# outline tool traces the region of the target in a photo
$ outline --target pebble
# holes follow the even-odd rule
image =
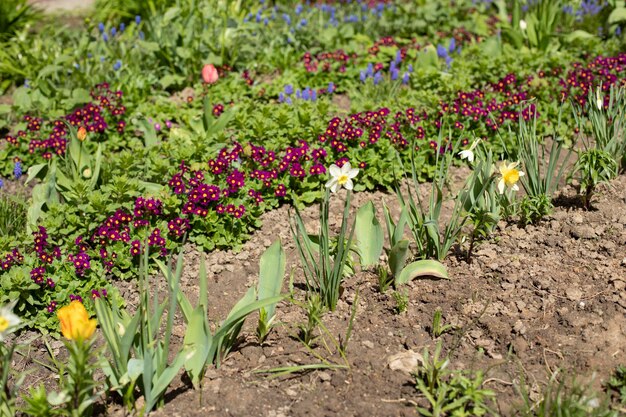
[[[592,239],[596,237],[596,231],[591,227],[587,225],[580,225],[572,227],[572,228],[570,232],[573,237],[579,239]]]
[[[363,346],[368,347],[366,348],[372,349],[374,348],[374,344],[373,342],[368,340],[365,340],[361,342]]]

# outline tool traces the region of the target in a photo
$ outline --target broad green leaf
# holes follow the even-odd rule
[[[355,230],[357,247],[360,257],[362,266],[369,266],[377,264],[383,249],[384,239],[383,229],[376,217],[375,209],[372,202],[369,201],[358,209],[356,216]]]
[[[449,279],[445,266],[439,262],[434,260],[419,260],[406,266],[395,279],[395,285],[404,284],[415,278],[428,276],[443,279]]]
[[[404,266],[408,254],[409,240],[403,239],[396,244],[390,251],[389,256],[389,263],[390,271],[394,277]]]
[[[260,259],[260,266],[258,290],[258,299],[261,300],[279,295],[282,287],[285,273],[286,263],[286,255],[279,239],[263,253]],[[270,305],[265,309],[268,319],[274,317],[275,305]]]

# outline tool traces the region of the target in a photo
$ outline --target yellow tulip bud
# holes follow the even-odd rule
[[[61,331],[64,337],[71,340],[85,340],[91,337],[95,330],[97,323],[96,319],[89,319],[89,316],[83,304],[78,300],[74,300],[70,304],[59,309],[57,313],[61,326]]]
[[[83,128],[82,126],[78,129],[77,133],[77,137],[81,142],[85,140],[87,137],[87,131],[84,126]]]

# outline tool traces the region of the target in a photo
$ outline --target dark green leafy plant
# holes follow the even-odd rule
[[[581,152],[575,165],[573,175],[578,177],[580,182],[581,197],[584,206],[587,210],[591,209],[591,201],[596,189],[597,185],[608,182],[617,176],[618,172],[618,164],[610,153],[600,149],[591,148]]]

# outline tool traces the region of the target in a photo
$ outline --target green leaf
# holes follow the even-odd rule
[[[186,359],[184,366],[191,379],[192,383],[195,388],[199,387],[203,372],[207,362],[208,356],[212,342],[212,336],[210,332],[206,311],[204,306],[197,306],[194,310],[189,320],[184,338],[184,346],[183,351],[185,355]]]
[[[419,260],[406,266],[395,279],[395,285],[404,284],[415,278],[428,276],[443,279],[449,279],[445,266],[439,262],[434,260]]]
[[[356,216],[355,230],[356,238],[356,244],[361,261],[362,266],[369,266],[377,264],[383,249],[384,239],[383,229],[376,217],[375,209],[372,202],[370,200],[358,209]]]
[[[613,24],[626,20],[626,7],[624,6],[618,6],[613,10],[609,16],[608,21],[609,24]]]
[[[279,295],[283,284],[286,266],[286,255],[279,239],[264,252],[260,259],[260,266],[258,290],[258,300],[261,300]],[[269,321],[274,315],[275,305],[270,305],[265,310]]]
[[[394,276],[403,268],[408,254],[409,241],[407,239],[403,239],[398,242],[390,251],[389,256],[389,263],[391,274]]]

